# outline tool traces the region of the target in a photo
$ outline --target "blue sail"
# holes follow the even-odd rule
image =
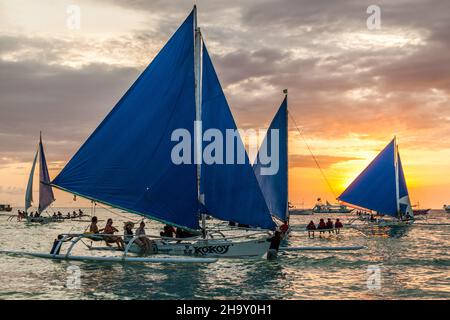
[[[50,179],[47,165],[43,146],[42,141],[42,137],[40,136],[39,148],[40,160],[40,176],[39,199],[39,209],[38,207],[39,213],[43,211],[55,200],[52,188],[50,185]]]
[[[227,164],[224,154],[223,163],[203,164],[201,168],[201,192],[204,196],[204,204],[209,214],[221,220],[232,221],[266,229],[274,229],[276,226],[271,217],[252,167],[250,163],[239,133],[235,140],[234,148],[235,152],[234,162],[237,162],[239,150],[244,150],[245,156],[245,163],[239,164]],[[225,139],[227,129],[236,130],[237,128],[205,45],[203,51],[202,103],[202,124],[204,134],[209,129],[218,129]]]
[[[184,128],[193,136],[194,132],[195,109],[193,13],[192,12],[150,64],[78,151],[52,183],[63,190],[103,203],[173,225],[195,229],[199,228],[197,215],[198,207],[196,179],[196,166],[192,164],[175,165],[171,158],[171,149],[178,143],[171,141],[171,134],[175,129]]]
[[[398,212],[397,207],[397,195],[396,188],[395,165],[396,144],[395,139],[385,147],[385,148],[369,165],[350,185],[339,197],[338,199],[347,203],[368,209],[376,211],[380,213],[397,217]]]
[[[287,96],[283,101],[278,111],[272,121],[269,127],[265,138],[262,143],[254,164],[254,168],[259,184],[267,203],[270,213],[283,221],[287,219],[288,188],[287,184],[288,174],[288,165],[287,142],[288,129],[287,116]],[[278,164],[278,171],[274,174],[263,174],[261,170],[271,164],[263,164],[260,158],[266,158],[259,154],[262,152],[273,159],[277,158]],[[272,146],[272,137],[277,137],[270,134],[273,130],[277,130],[278,138],[276,142],[279,147],[273,149],[278,151],[277,155],[269,154]]]

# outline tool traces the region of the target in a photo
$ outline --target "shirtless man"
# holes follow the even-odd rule
[[[105,243],[109,246],[110,243],[116,243],[118,247],[120,250],[124,250],[124,244],[123,239],[119,236],[114,236],[114,232],[119,232],[119,230],[114,227],[113,224],[113,220],[110,218],[108,218],[106,226],[102,229],[98,231],[102,232],[103,230],[103,234],[109,235],[104,237]]]

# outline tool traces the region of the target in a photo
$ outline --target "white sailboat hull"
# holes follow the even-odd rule
[[[253,257],[258,258],[266,254],[269,248],[270,244],[266,239],[255,239],[251,240],[234,242],[229,240],[223,239],[225,240],[200,240],[193,243],[180,243],[176,244],[159,241],[156,244],[157,248],[157,252],[174,255],[198,256],[205,257],[225,257],[229,258],[248,257]]]
[[[258,239],[254,239],[237,241],[233,241],[225,239],[213,239],[186,241],[176,242],[178,241],[155,240],[151,241],[152,247],[151,254],[160,254],[182,256],[217,258],[261,258],[266,254],[270,246],[270,242],[265,238],[260,238]],[[129,248],[128,252],[138,254],[144,254],[141,248],[135,242]],[[110,247],[106,248],[102,247],[91,247],[92,250],[115,250],[115,248]]]

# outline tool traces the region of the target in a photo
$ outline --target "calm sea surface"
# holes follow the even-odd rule
[[[296,252],[282,253],[277,261],[267,261],[263,259],[239,259],[221,260],[212,264],[130,264],[54,261],[45,259],[0,255],[0,299],[249,299],[450,299],[450,215],[440,211],[433,211],[426,220],[418,221],[416,225],[388,230],[379,235],[370,235],[371,231],[366,229],[366,235],[352,229],[345,230],[338,236],[309,239],[303,230],[305,223],[312,219],[317,222],[321,216],[291,216],[291,223],[294,229],[289,242],[290,246],[337,246],[366,245],[367,249],[351,252]],[[7,215],[0,215],[0,249],[48,252],[56,235],[65,232],[82,232],[89,223],[85,222],[66,222],[43,225],[29,225],[8,220]],[[136,216],[120,212],[120,216],[103,209],[97,209],[96,215],[101,219],[112,217],[120,230],[124,220],[137,220]],[[70,280],[77,266],[80,272],[80,287],[75,289]],[[159,233],[160,224],[152,222],[147,224],[148,233],[155,234]],[[81,244],[76,253],[87,253]],[[104,226],[104,220],[98,224]]]

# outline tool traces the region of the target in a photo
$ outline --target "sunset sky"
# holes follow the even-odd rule
[[[301,138],[291,120],[289,141],[290,161],[290,201],[297,205],[312,206],[318,196],[333,202],[334,197],[309,153],[304,138],[319,161],[337,196],[396,135],[412,203],[420,202],[421,207],[441,208],[444,203],[450,203],[450,0],[420,0],[376,1],[381,10],[381,29],[368,30],[366,8],[375,1],[357,0],[329,1],[283,0],[197,0],[199,24],[234,116],[240,128],[267,128],[281,101],[283,88],[289,88],[289,110],[305,136]],[[193,1],[152,0],[0,0],[0,202],[23,206],[26,183],[41,129],[52,179],[56,175],[144,69],[192,9]],[[77,5],[81,10],[80,30],[67,27],[68,5]],[[80,206],[88,202],[73,202],[71,196],[57,191],[55,206]]]

